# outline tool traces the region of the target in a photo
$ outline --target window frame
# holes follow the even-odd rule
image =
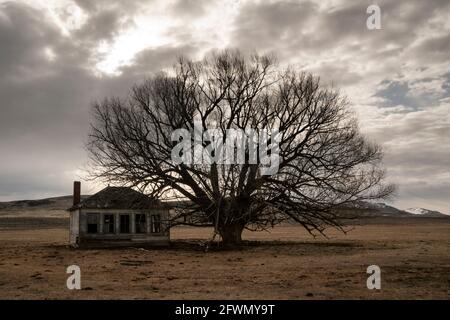
[[[89,213],[86,213],[86,233],[89,234],[96,234],[100,233],[100,214],[98,213],[93,212]],[[95,216],[96,218],[96,223],[90,223],[90,217],[92,217]],[[94,225],[96,226],[96,230],[95,232],[91,231],[90,230],[90,225]]]
[[[150,224],[151,222],[150,228],[150,232],[154,234],[158,234],[161,233],[162,228],[161,223],[161,214],[151,214],[150,217]],[[154,218],[157,217],[157,219]]]
[[[136,212],[134,221],[135,227],[135,233],[138,234],[143,234],[147,233],[147,218],[145,213],[137,213]],[[141,217],[143,217],[143,221],[138,221],[138,216]],[[142,224],[143,222],[143,226]],[[141,228],[142,227],[144,228]]]
[[[131,232],[131,214],[127,213],[122,213],[124,214],[119,214],[119,233],[122,234],[130,234]],[[123,225],[124,225],[122,221],[122,217],[124,217],[127,216],[128,218],[127,226],[128,226],[127,232],[122,231]]]
[[[103,214],[103,233],[106,234],[115,234],[116,232],[116,219],[115,214],[105,213],[107,214]],[[112,221],[109,223],[106,222],[106,218],[107,216],[111,217]],[[111,223],[112,225],[112,231],[110,231],[110,228],[107,230],[106,226],[108,225],[110,227]]]

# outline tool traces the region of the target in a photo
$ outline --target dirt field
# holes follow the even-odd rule
[[[190,228],[172,229],[173,247],[165,249],[139,249],[133,248],[98,250],[74,250],[67,246],[68,230],[62,227],[31,230],[4,227],[0,232],[0,298],[7,299],[257,299],[450,299],[450,219],[417,218],[377,220],[354,226],[354,230],[345,235],[335,232],[329,232],[330,239],[313,239],[299,227],[285,226],[276,228],[270,233],[246,233],[244,239],[259,241],[249,244],[240,250],[226,251],[211,250],[206,253],[195,239],[207,239],[210,235],[211,230]],[[66,267],[73,264],[80,266],[82,290],[67,290],[66,285]],[[381,266],[381,290],[368,290],[366,286],[366,267],[373,264]]]

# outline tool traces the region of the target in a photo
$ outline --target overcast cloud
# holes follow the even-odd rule
[[[83,145],[87,137],[91,102],[109,95],[125,95],[132,84],[163,68],[171,66],[176,58],[182,54],[198,59],[211,50],[235,46],[246,52],[275,53],[281,64],[291,64],[320,75],[325,83],[335,86],[347,95],[359,117],[362,131],[384,147],[389,180],[399,185],[399,194],[394,204],[401,208],[418,206],[450,213],[450,2],[446,0],[415,1],[407,0],[376,1],[382,12],[382,30],[366,29],[366,9],[373,1],[196,1],[192,0],[166,1],[114,1],[106,0],[0,1],[0,201],[70,194],[72,180],[82,177],[87,158]],[[83,193],[91,193],[101,187],[84,181]]]

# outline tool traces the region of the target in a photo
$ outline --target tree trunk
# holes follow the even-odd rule
[[[239,224],[227,224],[229,225],[224,225],[219,228],[219,232],[221,236],[223,245],[226,246],[237,246],[241,244],[242,242],[242,234],[244,227],[243,225]]]

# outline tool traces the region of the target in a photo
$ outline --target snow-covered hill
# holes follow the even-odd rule
[[[414,215],[416,216],[431,217],[450,217],[447,215],[440,212],[422,208],[411,208],[406,210],[402,210],[388,204],[380,202],[371,202],[361,201],[350,206],[346,209],[357,210],[359,216],[375,217],[379,216],[386,217],[410,217]]]
[[[444,215],[444,214],[438,211],[435,211],[427,209],[416,207],[414,208],[409,208],[405,210],[407,212],[416,215],[436,216],[440,216]]]

